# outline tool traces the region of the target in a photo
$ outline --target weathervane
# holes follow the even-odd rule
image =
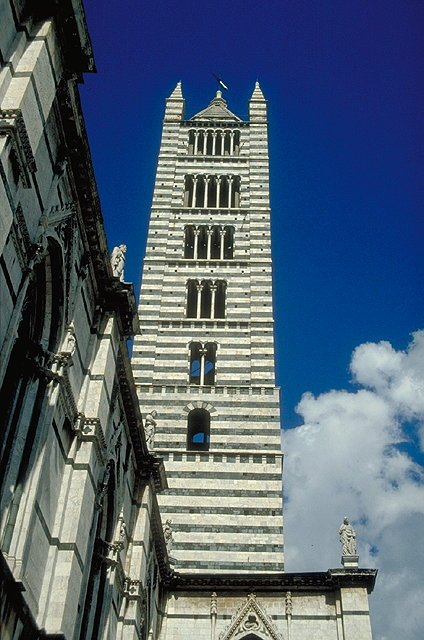
[[[219,85],[221,87],[225,90],[228,90],[228,86],[223,82],[221,78],[214,73],[212,71],[212,74],[215,78]]]

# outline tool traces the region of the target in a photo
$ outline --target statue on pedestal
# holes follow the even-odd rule
[[[152,412],[146,415],[144,423],[144,427],[147,446],[149,450],[153,450],[154,446],[154,441],[155,431],[157,424],[156,420],[157,414],[156,410],[153,410]]]
[[[356,539],[356,533],[353,527],[349,522],[348,518],[345,516],[342,524],[339,529],[339,533],[340,541],[342,545],[342,556],[357,556]]]

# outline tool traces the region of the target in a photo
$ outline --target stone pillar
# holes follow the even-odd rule
[[[233,177],[230,174],[229,178],[228,195],[228,208],[231,208],[232,194]]]
[[[197,155],[198,151],[198,143],[199,133],[200,132],[196,131],[194,133],[195,138],[194,143],[194,155]]]
[[[196,318],[198,318],[198,320],[201,316],[201,294],[203,289],[203,285],[202,284],[198,284],[197,287],[197,305]]]
[[[225,233],[225,229],[221,229],[220,232],[220,260],[223,260],[224,258],[224,251]]]
[[[216,207],[219,208],[220,206],[220,190],[221,178],[219,175],[217,178],[217,182],[216,199]]]
[[[234,152],[234,131],[231,131],[230,134],[230,155],[232,156]]]
[[[196,198],[197,182],[198,178],[199,177],[195,176],[193,178],[193,186],[192,203],[191,205],[193,209],[196,205]]]
[[[207,352],[208,351],[204,348],[200,348],[202,349],[199,349],[200,361],[200,375],[199,382],[200,386],[204,386],[205,368],[205,360]]]
[[[210,288],[211,288],[211,318],[213,319],[215,316],[215,306],[216,292],[217,286],[216,284],[212,284]]]
[[[212,151],[212,155],[215,155],[216,149],[216,141],[217,133],[215,132],[213,132]]]
[[[197,259],[198,255],[198,242],[200,231],[198,228],[195,228],[194,231],[194,247],[193,258],[196,259]]]
[[[210,260],[211,256],[211,243],[213,231],[212,228],[208,228],[207,231],[207,260]]]
[[[206,208],[207,208],[208,204],[208,186],[210,178],[207,175],[205,178],[204,198],[203,207]]]
[[[205,130],[204,134],[203,145],[203,155],[206,155],[207,147],[207,133]]]

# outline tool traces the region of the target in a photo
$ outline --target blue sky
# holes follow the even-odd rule
[[[217,90],[211,71],[221,75],[230,89],[225,96],[231,109],[243,118],[247,112],[247,102],[257,78],[269,103],[269,115],[276,335],[277,379],[282,388],[284,428],[298,427],[287,440],[293,459],[302,454],[303,436],[310,423],[324,425],[314,409],[336,399],[387,402],[393,411],[393,422],[381,422],[380,447],[375,454],[382,469],[387,468],[387,452],[401,453],[412,469],[424,459],[419,445],[421,413],[398,403],[396,385],[404,384],[404,368],[417,361],[418,339],[407,350],[411,333],[423,327],[424,303],[422,284],[424,268],[423,235],[423,44],[424,4],[416,0],[390,1],[299,0],[255,2],[251,0],[172,1],[85,0],[87,15],[99,74],[86,77],[81,93],[110,246],[124,242],[128,245],[126,278],[139,284],[165,99],[181,79],[188,117],[206,106]],[[370,525],[361,532],[370,549],[387,547],[380,559],[391,572],[389,524],[385,530]],[[370,522],[372,506],[358,501],[351,509],[358,522]],[[378,638],[396,638],[384,627],[382,595],[376,606]],[[294,411],[304,392],[311,392],[318,402],[304,402],[301,416]],[[358,345],[386,341],[386,347],[364,346],[349,362]],[[326,426],[322,426],[321,442],[333,443]],[[404,477],[405,491],[412,497],[416,487]],[[404,640],[418,638],[412,624],[410,632],[402,630]],[[386,486],[374,501],[387,504]],[[400,423],[402,434],[395,437],[393,425]],[[288,465],[288,486],[296,475]],[[383,386],[381,373],[394,384]],[[407,517],[419,517],[412,505]],[[345,395],[328,394],[332,390],[346,390]],[[292,502],[289,497],[286,513],[288,521]],[[358,433],[356,418],[348,424]],[[299,534],[292,525],[292,540]],[[406,535],[399,528],[397,541]]]

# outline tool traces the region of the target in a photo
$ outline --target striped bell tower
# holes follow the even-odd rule
[[[173,541],[172,550],[176,572],[268,572],[283,571],[282,462],[278,389],[275,385],[274,364],[267,107],[258,82],[249,101],[249,119],[244,121],[230,111],[219,90],[207,108],[186,120],[180,82],[167,101],[151,213],[139,308],[141,334],[134,343],[133,367],[150,448],[165,460],[169,489],[158,497],[163,521],[172,520]]]

